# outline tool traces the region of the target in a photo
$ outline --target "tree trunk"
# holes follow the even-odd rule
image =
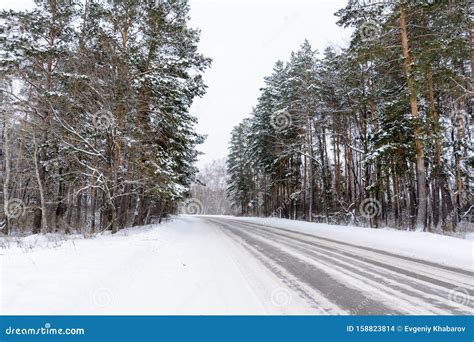
[[[409,50],[409,44],[406,19],[405,7],[402,3],[400,6],[400,29],[403,55],[404,57],[404,69],[407,81],[407,85],[409,93],[411,113],[415,124],[414,135],[415,142],[416,164],[417,199],[417,207],[416,230],[425,230],[427,222],[427,198],[425,173],[424,158],[423,144],[420,136],[419,117],[418,111],[417,96],[414,85],[414,80],[412,72],[412,59]]]
[[[434,95],[433,82],[433,78],[432,71],[430,70],[427,77],[428,81],[428,88],[429,86],[428,96],[430,112],[433,124],[433,134],[435,142],[434,167],[433,174],[432,196],[433,198],[432,210],[433,220],[433,225],[434,229],[438,229],[440,222],[439,216],[440,210],[440,175],[442,166],[441,163],[441,149],[440,128],[439,115],[436,109],[436,105]]]
[[[39,194],[40,194],[40,206],[41,210],[39,213],[37,210],[37,219],[41,219],[41,232],[45,233],[49,232],[47,222],[47,218],[45,198],[43,182],[43,176],[42,178],[41,173],[40,167],[38,163],[38,146],[35,137],[33,136],[34,147],[33,151],[33,156],[35,168],[35,173],[37,181]]]
[[[4,166],[3,189],[3,195],[5,219],[5,225],[3,228],[3,234],[8,236],[10,225],[10,218],[8,205],[9,203],[9,192],[10,170],[10,160],[9,143],[10,145],[9,136],[9,130],[7,116],[6,118],[7,113],[5,113],[3,139],[3,146]]]

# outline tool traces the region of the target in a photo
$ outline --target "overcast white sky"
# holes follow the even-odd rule
[[[289,59],[291,51],[297,50],[306,37],[313,47],[321,51],[330,44],[337,46],[347,46],[351,32],[335,25],[337,19],[333,14],[339,9],[345,6],[347,2],[343,0],[272,1],[268,0],[190,0],[191,10],[191,25],[202,30],[200,49],[207,56],[213,58],[213,64],[203,77],[209,88],[207,94],[201,99],[197,99],[192,109],[199,119],[198,131],[209,135],[207,141],[199,148],[205,153],[201,158],[199,164],[201,166],[217,158],[226,157],[231,129],[249,114],[259,95],[259,89],[264,85],[263,78],[271,73],[275,62],[280,59],[285,61]]]
[[[259,95],[259,90],[263,85],[263,78],[271,73],[274,64],[278,59],[288,61],[291,51],[298,49],[306,37],[314,47],[322,52],[327,45],[344,46],[349,42],[350,31],[337,26],[334,14],[337,10],[345,6],[347,0],[276,0],[190,0],[191,12],[191,26],[202,29],[200,52],[213,59],[212,67],[203,75],[208,88],[207,94],[201,99],[196,99],[191,111],[199,118],[198,132],[209,135],[205,143],[198,148],[205,154],[200,158],[199,167],[215,159],[226,157],[231,129],[249,114]],[[32,7],[33,0],[1,0],[0,8],[25,9]]]

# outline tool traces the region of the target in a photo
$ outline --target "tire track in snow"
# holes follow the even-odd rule
[[[273,271],[279,268],[285,271],[282,273],[275,273],[281,278],[295,277],[300,284],[295,286],[301,288],[308,286],[318,293],[328,301],[344,311],[344,313],[349,313],[352,308],[356,307],[361,303],[366,303],[365,307],[361,309],[360,314],[370,315],[391,314],[400,314],[404,312],[396,308],[389,307],[380,302],[367,297],[360,291],[355,290],[345,282],[337,281],[328,275],[327,271],[315,266],[307,261],[293,255],[284,250],[250,235],[238,227],[233,226],[221,221],[212,221],[236,235],[249,246],[254,249],[266,258],[265,266],[269,267]]]
[[[367,279],[374,281],[383,282],[389,290],[394,289],[399,292],[399,296],[408,298],[404,295],[408,294],[420,304],[424,305],[426,309],[433,308],[432,313],[441,314],[472,314],[474,307],[462,304],[458,304],[449,300],[449,291],[457,285],[455,284],[448,288],[416,278],[411,278],[403,273],[398,273],[390,269],[374,265],[365,261],[359,260],[357,256],[351,256],[346,253],[342,254],[338,252],[313,243],[302,242],[298,239],[292,239],[285,237],[275,237],[270,232],[263,230],[259,230],[263,237],[271,240],[276,239],[284,245],[292,246],[314,257],[318,260],[326,260],[326,265],[331,265],[336,264],[346,269],[359,274],[363,274]],[[424,303],[417,300],[422,297],[428,301]],[[329,252],[333,257],[328,256]],[[255,233],[254,229],[251,233]]]
[[[339,281],[345,282],[355,289],[365,293],[366,297],[379,301],[390,307],[399,309],[408,314],[431,314],[446,315],[450,313],[442,308],[427,302],[420,299],[422,292],[414,293],[415,289],[407,287],[414,292],[410,293],[405,289],[396,288],[392,279],[376,275],[365,269],[346,263],[334,258],[329,258],[325,255],[314,251],[306,247],[302,247],[290,242],[283,241],[283,245],[287,248],[289,252],[303,259],[309,258],[308,262],[314,264],[316,267],[327,270],[328,275]],[[404,285],[396,283],[400,288]],[[442,299],[437,296],[437,300]]]
[[[267,244],[279,249],[283,248],[285,252],[302,261],[325,273],[325,278],[330,279],[337,284],[341,284],[348,288],[344,291],[339,291],[337,296],[340,301],[343,298],[352,305],[343,307],[348,311],[353,311],[356,307],[359,314],[435,314],[448,314],[439,310],[429,310],[417,307],[424,303],[419,301],[415,303],[408,301],[406,296],[401,293],[394,293],[386,288],[384,284],[376,283],[347,270],[347,268],[338,267],[335,263],[329,263],[321,261],[321,257],[313,257],[304,251],[296,250],[287,243],[281,244],[265,237],[253,235],[258,239]],[[312,282],[311,285],[319,288],[320,284]],[[254,232],[250,233],[246,230],[243,234],[249,234],[252,236]],[[305,280],[300,277],[302,282]],[[381,305],[382,310],[378,309]],[[357,299],[356,303],[353,299]],[[310,271],[314,272],[314,269]]]
[[[348,312],[340,308],[336,305],[325,298],[322,293],[316,291],[312,288],[300,282],[299,279],[286,272],[285,269],[279,266],[253,246],[250,245],[244,240],[232,232],[228,229],[222,229],[223,233],[227,235],[233,242],[238,244],[248,252],[251,255],[261,262],[268,270],[281,279],[281,281],[297,293],[303,300],[307,302],[312,309],[316,311],[312,313],[325,314],[347,314]],[[221,223],[214,223],[216,224],[222,227]]]
[[[300,243],[293,245],[318,259],[323,259],[328,261],[325,265],[336,264],[355,273],[362,275],[366,278],[383,284],[389,288],[397,291],[402,297],[406,294],[414,298],[424,298],[426,302],[417,304],[424,304],[428,307],[435,307],[433,313],[442,314],[448,314],[452,313],[459,314],[467,314],[471,313],[473,309],[467,305],[452,303],[449,300],[449,292],[446,288],[417,279],[410,278],[387,269],[362,262],[353,257],[348,257],[337,253],[313,246],[309,247]],[[437,312],[436,308],[449,311]]]
[[[434,264],[432,263],[396,255],[383,251],[378,251],[374,249],[357,246],[324,238],[317,236],[268,226],[246,223],[241,222],[244,226],[257,229],[304,243],[336,252],[342,255],[353,257],[365,262],[391,270],[404,275],[449,289],[460,286],[466,288],[470,296],[474,296],[474,273],[466,270],[452,268]],[[241,221],[232,220],[239,224]]]
[[[350,244],[284,229],[226,219],[213,222],[226,228],[259,253],[267,257],[273,263],[284,269],[285,273],[293,275],[347,311],[357,309],[357,314],[467,314],[472,313],[472,306],[452,303],[448,299],[448,290],[460,285],[472,292],[472,286],[467,276],[470,272],[423,262],[412,258],[399,257],[391,253],[358,247]],[[438,270],[441,280],[435,278],[425,271],[422,275],[412,272],[414,263],[416,272],[421,267]],[[327,287],[327,279],[332,281],[331,286]]]

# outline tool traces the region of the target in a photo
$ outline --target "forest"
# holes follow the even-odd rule
[[[201,76],[212,60],[197,52],[200,31],[189,27],[189,2],[179,0],[159,1],[131,0],[115,1],[93,0],[36,0],[34,9],[26,11],[0,11],[0,72],[1,122],[0,167],[2,186],[0,223],[3,234],[99,232],[106,230],[115,232],[123,228],[158,221],[176,211],[179,202],[186,197],[198,171],[194,164],[199,153],[196,148],[205,138],[195,132],[196,119],[189,110],[194,98],[204,95],[206,88]]]
[[[472,225],[474,217],[472,196],[474,159],[472,141],[473,97],[472,80],[474,67],[473,48],[472,1],[351,1],[336,13],[338,24],[353,30],[349,47],[342,49],[330,47],[321,52],[315,51],[306,40],[287,62],[276,61],[272,74],[265,78],[261,94],[251,113],[232,132],[227,169],[229,177],[228,192],[234,207],[243,215],[276,217],[337,224],[352,224],[377,228],[388,226],[393,228],[450,233]]]

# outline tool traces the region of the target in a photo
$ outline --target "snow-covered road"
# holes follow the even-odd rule
[[[226,219],[208,219],[208,221],[221,227],[223,231],[286,283],[293,296],[300,296],[316,313],[327,314],[362,314],[372,315],[395,314],[435,314],[440,315],[473,313],[473,302],[468,300],[474,293],[473,276],[471,272],[402,256],[387,252],[346,243],[309,234],[258,224]]]
[[[47,248],[42,237],[37,243],[28,238],[18,247],[1,250],[1,294],[2,314],[438,314],[472,314],[474,289],[472,268],[438,264],[413,258],[396,246],[391,250],[369,247],[373,230],[360,230],[361,235],[368,235],[364,239],[365,247],[346,241],[340,237],[330,239],[327,232],[337,231],[335,227],[328,229],[314,225],[316,231],[280,228],[284,221],[277,222],[218,217],[179,217],[163,225],[127,229],[114,236],[108,235],[93,239],[75,239],[57,242]],[[444,248],[453,249],[451,259],[462,265],[469,265],[472,242],[452,238],[435,236],[442,257]],[[394,231],[389,237],[406,233]],[[408,237],[416,243],[416,234]],[[27,243],[38,246],[26,249]],[[380,232],[373,234],[375,242]]]

